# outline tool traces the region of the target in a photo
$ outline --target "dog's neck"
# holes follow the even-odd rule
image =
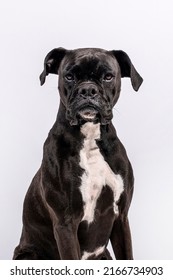
[[[101,135],[100,128],[100,123],[95,124],[91,122],[87,122],[81,126],[81,131],[83,135],[84,135],[86,140],[96,140],[100,139],[100,133]]]

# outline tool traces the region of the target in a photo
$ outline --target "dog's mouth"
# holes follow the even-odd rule
[[[73,112],[76,112],[72,115],[70,110],[67,111],[67,119],[69,119],[70,123],[70,125],[75,126],[73,125],[78,125],[82,124],[86,122],[93,122],[95,123],[99,122],[103,125],[109,124],[112,118],[112,110],[110,113],[110,109],[108,113],[103,115],[101,108],[95,105],[89,105],[91,104],[80,107]]]
[[[77,115],[85,121],[93,121],[97,119],[98,117],[98,111],[94,108],[89,106],[84,108],[83,108],[78,111]]]

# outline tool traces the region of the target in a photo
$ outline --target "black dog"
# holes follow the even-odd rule
[[[108,51],[100,49],[90,48],[71,50],[57,48],[47,54],[44,64],[44,70],[40,76],[41,86],[49,73],[59,74],[59,81],[60,105],[56,121],[52,128],[44,145],[43,158],[41,166],[33,180],[25,197],[23,215],[23,228],[20,243],[15,250],[13,259],[112,259],[106,247],[110,239],[116,259],[133,259],[131,237],[127,215],[133,192],[133,173],[131,165],[127,157],[125,149],[117,137],[115,129],[111,121],[112,117],[112,110],[119,97],[121,85],[121,77],[130,77],[133,88],[137,91],[143,80],[136,70],[127,54],[122,51]]]

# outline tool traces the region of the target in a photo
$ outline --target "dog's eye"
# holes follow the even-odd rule
[[[67,81],[73,81],[74,79],[73,75],[71,74],[67,74],[65,77]]]
[[[113,75],[111,73],[107,73],[104,77],[104,80],[107,81],[111,81],[113,79]]]

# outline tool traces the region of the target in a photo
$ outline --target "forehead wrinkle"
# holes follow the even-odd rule
[[[91,75],[97,75],[95,76],[100,77],[104,74],[103,73],[108,71],[112,72],[114,70],[106,64],[101,63],[99,60],[87,60],[87,62],[84,58],[82,62],[77,64],[72,65],[68,65],[70,66],[65,70],[73,73],[76,75],[80,75],[81,78],[85,76],[85,77]]]
[[[107,52],[105,52],[99,49],[96,52],[96,49],[80,49],[70,52],[69,55],[64,60],[63,66],[65,66],[64,70],[68,72],[69,71],[79,72],[87,71],[88,69],[94,72],[107,71],[116,71],[118,67],[117,64],[116,60]]]
[[[88,58],[91,57],[91,58],[96,57],[100,56],[98,55],[100,54],[104,54],[105,50],[100,49],[96,48],[80,48],[82,49],[78,49],[74,50],[74,53],[77,59],[79,59],[85,56],[88,56]]]

